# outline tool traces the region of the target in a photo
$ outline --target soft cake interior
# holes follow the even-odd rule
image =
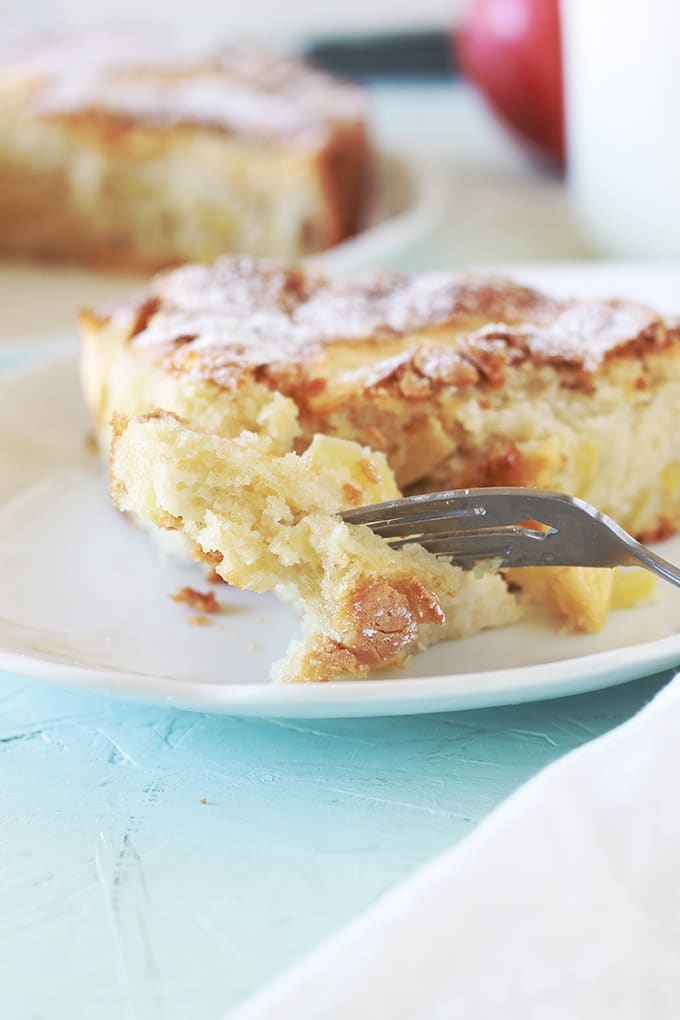
[[[325,680],[346,676],[362,677],[381,667],[400,665],[417,649],[446,638],[459,638],[518,620],[522,609],[499,574],[466,572],[441,561],[414,545],[396,552],[367,528],[347,525],[337,515],[342,509],[397,497],[398,490],[384,456],[352,442],[318,435],[302,455],[278,450],[272,439],[245,432],[232,440],[188,426],[165,412],[143,417],[115,419],[111,463],[112,493],[117,504],[162,528],[180,531],[190,542],[195,554],[211,563],[220,576],[237,587],[274,592],[298,605],[303,617],[303,638],[292,645],[286,660],[275,667],[275,677],[286,681]]]

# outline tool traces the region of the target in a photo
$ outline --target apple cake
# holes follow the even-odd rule
[[[61,259],[146,271],[194,259],[209,260],[229,250],[290,259],[329,247],[357,231],[364,215],[372,170],[363,91],[308,67],[296,59],[272,55],[247,46],[226,46],[206,54],[158,37],[145,39],[120,33],[111,37],[96,34],[7,42],[0,47],[0,250],[12,255]]]
[[[82,381],[105,454],[114,413],[129,418],[167,411],[205,441],[234,440],[247,431],[264,442],[273,456],[304,455],[318,435],[349,440],[384,454],[400,491],[410,492],[490,485],[523,485],[562,490],[590,501],[645,541],[669,535],[680,523],[680,435],[674,427],[680,400],[679,325],[636,303],[619,300],[560,301],[508,280],[447,272],[409,274],[373,272],[351,280],[333,280],[296,268],[244,258],[222,258],[211,266],[192,265],[158,276],[143,295],[116,309],[82,312]],[[543,568],[509,575],[513,588],[522,588],[526,601],[538,600],[571,626],[590,631],[600,628],[615,596],[614,572],[575,568]],[[148,503],[135,509],[157,520]],[[353,505],[348,497],[335,508]]]

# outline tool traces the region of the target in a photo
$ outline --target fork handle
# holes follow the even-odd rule
[[[680,588],[680,569],[656,553],[639,543],[630,541],[629,546],[631,565],[640,564],[650,570],[658,576]]]

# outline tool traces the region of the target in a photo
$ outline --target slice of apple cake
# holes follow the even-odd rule
[[[84,312],[81,368],[85,396],[95,419],[103,450],[108,455],[112,414],[145,415],[160,409],[174,413],[212,442],[250,431],[268,442],[275,453],[304,453],[318,434],[351,440],[385,454],[400,490],[421,491],[499,484],[559,489],[588,500],[646,541],[672,533],[680,524],[680,325],[639,304],[620,300],[558,300],[504,279],[449,272],[414,274],[371,272],[350,280],[334,280],[299,268],[227,256],[210,266],[192,265],[156,277],[145,294],[116,310]],[[571,626],[592,631],[602,625],[613,599],[613,573],[576,568],[543,568],[540,572],[514,573],[512,580]]]

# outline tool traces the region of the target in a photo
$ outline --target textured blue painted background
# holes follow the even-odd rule
[[[217,1020],[227,1008],[289,964],[420,864],[470,831],[485,814],[540,767],[629,716],[657,691],[667,677],[653,678],[595,694],[540,704],[446,715],[379,720],[308,722],[238,720],[125,703],[2,675],[0,679],[0,955],[2,1015],[15,1020],[68,1018]]]

